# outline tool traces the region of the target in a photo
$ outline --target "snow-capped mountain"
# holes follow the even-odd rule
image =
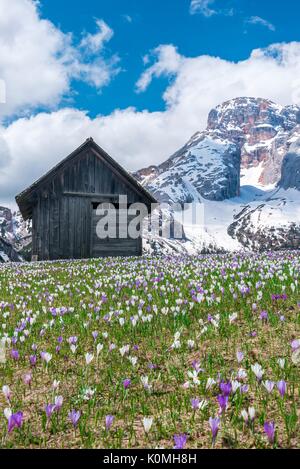
[[[201,216],[197,223],[191,223],[190,208],[186,210],[184,220],[179,211],[164,209],[162,219],[166,221],[171,219],[174,226],[183,225],[183,234],[182,239],[168,238],[144,231],[144,250],[150,252],[191,253],[210,252],[247,249],[254,250],[289,248],[300,248],[300,106],[280,106],[266,99],[246,98],[236,98],[222,104],[210,111],[206,130],[195,133],[186,144],[163,163],[137,171],[134,175],[160,202],[187,204],[193,202],[197,203]],[[18,260],[20,254],[30,250],[30,227],[24,223],[19,213],[13,213],[8,209],[0,207],[0,261]]]
[[[207,129],[194,135],[189,142],[162,164],[138,171],[135,175],[161,202],[197,202],[201,204],[203,215],[201,224],[193,225],[184,224],[185,241],[169,240],[177,250],[190,252],[247,249],[276,249],[281,247],[300,248],[300,192],[294,189],[300,190],[300,159],[299,154],[300,142],[300,106],[280,106],[268,100],[251,98],[237,98],[219,105],[209,113]]]
[[[209,112],[207,130],[195,134],[181,149],[160,165],[143,169],[135,173],[136,178],[149,189],[161,200],[183,201],[197,200],[198,195],[211,200],[223,200],[238,195],[241,177],[241,185],[273,186],[280,180],[282,161],[291,144],[300,138],[300,106],[280,106],[268,100],[252,98],[237,98],[221,104]],[[191,183],[196,192],[191,194]]]

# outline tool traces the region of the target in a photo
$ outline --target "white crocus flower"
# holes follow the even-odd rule
[[[245,369],[241,368],[238,370],[237,377],[239,380],[243,380],[247,378],[247,371]]]
[[[150,430],[152,426],[153,422],[153,418],[146,418],[146,416],[143,420],[143,425],[145,433],[148,433]]]
[[[234,314],[229,315],[229,320],[230,324],[231,324],[236,321],[236,320],[238,317],[237,313],[232,313]]]
[[[144,389],[150,391],[152,386],[152,385],[149,384],[149,377],[147,376],[141,376],[141,381],[143,385]]]
[[[12,412],[11,408],[5,408],[4,411],[4,416],[5,416],[8,421],[10,417],[11,417],[12,413]]]
[[[42,357],[44,361],[48,364],[51,360],[52,358],[52,354],[51,354],[47,352],[45,352]]]
[[[122,347],[119,350],[119,351],[122,357],[127,353],[129,352],[130,346],[128,345],[126,345]]]
[[[284,369],[285,365],[285,359],[283,358],[279,358],[277,361],[278,364],[281,369]]]
[[[273,390],[275,383],[273,381],[267,380],[263,382],[263,386],[264,386],[268,393],[271,393]]]
[[[232,388],[232,390],[233,394],[237,392],[236,391],[240,388],[241,384],[238,382],[240,381],[234,380],[231,382]]]
[[[253,421],[255,418],[256,412],[254,407],[249,407],[248,409],[248,413],[251,421]]]
[[[201,410],[202,410],[206,408],[208,404],[208,401],[206,400],[201,400],[198,407],[200,411]]]
[[[85,360],[87,365],[89,365],[92,361],[94,357],[94,355],[89,353],[86,353],[85,356]]]
[[[241,415],[243,419],[247,424],[249,419],[248,413],[244,408],[241,412]]]
[[[256,363],[255,365],[251,365],[251,368],[256,377],[259,381],[261,380],[264,373],[264,371],[260,364]]]
[[[201,384],[200,383],[198,376],[199,371],[195,370],[191,371],[188,371],[188,377],[192,379],[194,384],[197,385]]]
[[[7,401],[9,401],[11,396],[11,391],[9,386],[8,385],[4,385],[2,388],[2,390],[3,394]]]
[[[138,358],[137,357],[133,357],[132,356],[128,357],[129,360],[133,367],[134,366],[135,366],[137,362]]]
[[[208,378],[207,381],[206,386],[206,390],[208,390],[212,388],[216,382],[213,378]]]

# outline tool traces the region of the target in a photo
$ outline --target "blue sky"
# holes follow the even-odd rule
[[[206,54],[216,56],[233,61],[246,59],[253,49],[264,47],[275,42],[300,40],[299,20],[300,14],[300,2],[294,0],[276,1],[270,0],[224,0],[212,2],[211,8],[225,12],[206,17],[200,11],[196,14],[190,14],[190,0],[41,0],[41,13],[66,33],[71,31],[79,40],[84,30],[93,31],[95,27],[94,18],[101,18],[116,32],[107,47],[112,51],[118,51],[122,72],[100,93],[83,84],[75,84],[74,88],[78,94],[74,99],[76,106],[82,109],[88,109],[92,115],[109,113],[118,107],[122,108],[133,104],[137,109],[162,110],[165,104],[162,98],[162,92],[165,86],[165,80],[155,81],[144,94],[138,94],[134,92],[135,83],[143,70],[143,56],[160,44],[173,44],[177,46],[180,53],[190,57]],[[267,21],[275,27],[274,31],[260,24],[250,24],[246,22],[252,17],[258,17]],[[233,8],[232,16],[228,14]]]
[[[195,132],[205,129],[209,111],[225,101],[241,96],[260,97],[270,99],[282,106],[300,104],[300,33],[298,22],[300,15],[300,2],[291,0],[116,0],[0,0],[0,204],[10,204],[14,196],[91,136],[123,166],[132,171],[154,164],[159,164],[181,147]]]

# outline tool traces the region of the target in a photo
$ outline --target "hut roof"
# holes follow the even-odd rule
[[[82,151],[91,148],[94,150],[96,155],[107,163],[110,167],[114,168],[117,173],[126,178],[132,189],[148,204],[157,203],[157,200],[128,172],[106,152],[90,137],[80,146],[31,185],[16,196],[16,201],[20,209],[22,215],[25,220],[31,218],[32,214],[32,207],[34,202],[32,197],[33,193],[46,183],[50,182],[55,175],[65,166],[75,161]]]

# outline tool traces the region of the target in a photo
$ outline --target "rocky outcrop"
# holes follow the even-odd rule
[[[277,183],[280,178],[282,161],[292,141],[300,135],[300,130],[297,126],[300,121],[300,106],[288,106],[284,107],[276,104],[269,100],[256,98],[237,98],[222,104],[211,111],[208,118],[208,130],[218,131],[223,138],[228,138],[240,145],[241,151],[241,169],[247,181],[247,170],[254,168],[258,168],[256,182],[263,186]]]
[[[279,186],[286,190],[289,189],[295,189],[300,190],[300,139],[291,145],[291,146],[289,151],[284,158],[283,162],[282,167],[281,179],[279,183]]]
[[[31,233],[31,228],[30,223],[24,221],[21,216],[20,212],[14,212],[10,209],[5,207],[0,207],[0,235],[1,241],[0,252],[1,262],[5,262],[10,260],[17,261],[21,260],[21,259],[30,257]]]
[[[12,245],[2,238],[0,236],[0,263],[13,262],[19,262],[23,260],[23,257],[16,251]]]
[[[199,133],[194,136],[185,146],[173,155],[162,165],[143,172],[144,179],[142,181],[159,201],[169,203],[189,203],[200,200],[203,197],[210,200],[222,200],[233,197],[239,194],[240,180],[240,151],[236,144],[229,141],[219,139],[213,135],[208,135],[204,133]],[[142,175],[136,174],[140,179]]]
[[[291,144],[300,136],[300,106],[280,106],[269,100],[252,98],[238,98],[225,102],[209,112],[207,130],[198,132],[180,149],[161,165],[148,167],[135,173],[135,177],[152,192],[161,201],[190,202],[202,196],[210,200],[222,200],[233,197],[239,194],[239,185],[257,185],[261,186],[274,185],[280,180],[282,161]]]
[[[294,212],[294,222],[287,212],[290,210],[291,202],[281,196],[284,194],[275,192],[271,198],[263,203],[254,205],[253,203],[244,207],[241,212],[234,216],[234,220],[229,226],[227,231],[232,238],[237,239],[242,246],[252,251],[271,251],[283,249],[300,249],[300,227],[299,210]]]

